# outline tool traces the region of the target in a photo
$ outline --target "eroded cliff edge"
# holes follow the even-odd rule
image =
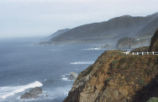
[[[132,54],[126,55],[124,54],[120,51],[106,51],[99,57],[95,63],[82,72],[80,74],[74,84],[68,96],[64,101],[65,102],[147,102],[148,99],[152,97],[157,97],[158,95],[158,56],[156,55],[130,55]]]

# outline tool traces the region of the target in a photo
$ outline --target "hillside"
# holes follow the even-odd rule
[[[55,37],[51,39],[51,42],[56,43],[62,43],[69,42],[67,43],[85,42],[95,42],[93,43],[100,42],[105,42],[112,39],[112,40],[116,41],[121,38],[129,36],[130,37],[137,37],[141,38],[145,36],[143,35],[147,35],[146,37],[150,39],[152,35],[155,31],[158,24],[158,15],[157,13],[155,14],[144,17],[134,17],[126,15],[124,16],[114,18],[104,22],[95,23],[91,24],[83,25],[72,29],[68,31],[63,33],[64,34]],[[148,30],[146,32],[146,29],[150,29]]]
[[[157,30],[152,38],[151,43],[149,50],[152,51],[158,52],[158,30]]]
[[[149,46],[150,44],[150,39],[146,38],[140,38],[142,39],[131,37],[122,37],[124,38],[120,38],[116,44],[116,48],[119,49],[133,49],[143,46]]]
[[[72,88],[64,102],[157,102],[158,98],[154,98],[158,96],[158,86],[157,88],[158,82],[158,56],[156,55],[133,55],[131,54],[127,55],[123,53],[120,51],[112,50],[114,51],[106,51],[97,59],[95,63],[87,68],[87,69],[80,73],[77,79],[74,83]],[[156,46],[154,46],[156,41],[156,45],[157,43],[158,37],[156,32],[152,39],[150,48],[157,48],[157,44]],[[136,50],[138,50],[142,49],[147,50],[147,46],[142,48]]]
[[[61,29],[55,32],[45,39],[38,44],[43,45],[53,44],[52,43],[52,39],[57,36],[60,36],[66,32],[70,30],[71,29],[66,28],[68,29]]]
[[[70,30],[71,29],[66,28],[68,29],[61,29],[52,34],[49,38],[53,39],[53,38],[57,36],[61,36],[61,34],[62,34]]]

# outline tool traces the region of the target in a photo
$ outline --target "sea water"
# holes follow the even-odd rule
[[[78,73],[82,71],[89,66],[94,63],[94,62],[97,58],[104,50],[98,49],[96,51],[96,45],[87,44],[63,45],[49,45],[45,46],[43,45],[39,45],[37,39],[12,39],[8,40],[0,40],[0,102],[62,102],[67,95],[72,86],[73,82],[72,80],[69,80],[67,76],[71,73],[69,72],[74,72]],[[22,100],[21,101],[20,96],[30,89],[36,87],[42,87],[43,91],[43,93],[39,98],[26,100]],[[84,50],[86,49],[92,49],[90,50]]]

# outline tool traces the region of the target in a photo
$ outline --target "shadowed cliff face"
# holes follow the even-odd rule
[[[157,82],[158,69],[158,56],[148,55],[140,56],[126,55],[119,51],[107,51],[100,56],[95,63],[84,71],[80,73],[79,77],[78,77],[73,86],[68,96],[65,100],[64,102],[145,102],[150,97],[145,94],[149,95],[150,94],[152,90],[157,90],[155,82]],[[150,96],[156,96],[156,92],[155,94],[151,94]],[[145,98],[142,101],[141,98]]]
[[[148,84],[136,93],[135,97],[134,95],[133,98],[132,97],[133,101],[134,102],[148,102],[148,100],[152,97],[158,97],[158,74],[156,77],[151,80],[149,84]],[[152,102],[158,102],[158,101],[149,101]]]
[[[158,52],[158,30],[157,30],[151,40],[151,44],[149,49],[150,51],[154,51]]]

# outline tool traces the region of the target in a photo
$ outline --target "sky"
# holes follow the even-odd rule
[[[158,0],[0,0],[0,38],[19,37],[43,36],[48,36],[52,34],[54,32],[60,29],[68,28],[72,28],[81,25],[89,23],[99,22],[108,20],[114,17],[125,15],[140,16],[145,16],[154,13],[158,12]]]

